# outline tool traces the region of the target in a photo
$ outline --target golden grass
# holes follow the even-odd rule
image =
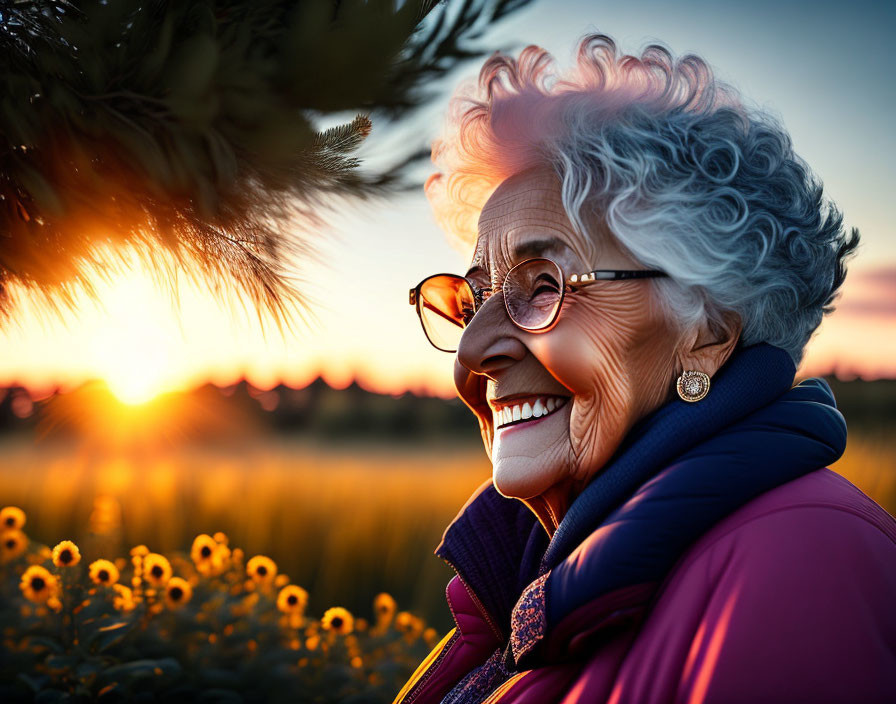
[[[862,434],[854,432],[850,434],[846,451],[841,459],[829,467],[833,470],[842,475],[892,514],[896,514],[896,438],[879,430],[878,432]]]

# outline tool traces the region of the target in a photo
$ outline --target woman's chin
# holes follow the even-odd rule
[[[569,459],[569,409],[571,404],[567,403],[565,407],[549,415],[523,422],[517,422],[495,428],[491,446],[491,456],[495,486],[502,495],[522,499],[537,496],[550,487],[562,470],[553,471],[552,466],[562,467]]]
[[[535,466],[533,461],[528,458],[512,458],[493,464],[493,482],[498,492],[505,497],[520,499],[528,499],[541,494],[547,489],[549,485],[544,476],[544,467]]]

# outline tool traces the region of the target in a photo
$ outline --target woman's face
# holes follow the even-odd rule
[[[503,182],[483,208],[479,222],[479,234],[468,277],[478,287],[495,287],[495,294],[485,301],[463,333],[455,363],[455,382],[461,398],[477,413],[487,451],[491,452],[494,485],[503,496],[526,499],[554,492],[577,494],[609,459],[634,423],[669,399],[675,376],[676,336],[653,301],[648,280],[599,281],[566,296],[556,325],[547,332],[531,333],[516,327],[508,316],[499,288],[508,270],[521,260],[544,256],[558,263],[565,277],[598,269],[641,269],[646,268],[621,249],[610,234],[581,237],[574,230],[563,209],[557,177],[550,170],[526,171]],[[547,414],[504,427],[503,407],[537,403],[550,409]]]

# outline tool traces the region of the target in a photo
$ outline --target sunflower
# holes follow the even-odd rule
[[[258,584],[267,584],[271,582],[275,579],[277,572],[277,567],[273,560],[263,555],[256,555],[248,561],[246,569],[249,576]]]
[[[128,612],[134,609],[136,605],[133,596],[132,590],[123,584],[115,583],[112,585],[115,595],[113,601],[114,608],[119,611]]]
[[[110,561],[105,559],[98,559],[90,564],[89,569],[89,574],[90,578],[95,584],[108,586],[117,582],[120,576],[119,571],[116,565]]]
[[[287,614],[294,613],[302,613],[307,605],[308,597],[307,591],[296,585],[287,585],[280,590],[277,599],[277,606],[280,611]]]
[[[168,607],[172,609],[176,609],[180,608],[190,601],[192,594],[192,588],[189,582],[182,578],[178,577],[172,577],[168,582],[165,591],[165,600]]]
[[[231,563],[232,553],[230,548],[225,544],[219,542],[212,558],[214,567],[217,572],[220,572],[226,569]]]
[[[28,540],[26,536],[21,530],[15,529],[3,530],[0,536],[0,562],[7,562],[17,557],[23,553],[28,544]]]
[[[0,509],[0,529],[15,529],[20,530],[24,526],[26,519],[25,513],[20,508],[13,506],[8,506]]]
[[[226,544],[217,542],[213,537],[206,534],[200,534],[194,539],[191,549],[191,557],[199,573],[208,576],[215,576],[226,570],[230,563],[231,553],[230,549]]]
[[[395,620],[395,628],[406,636],[409,641],[411,642],[422,634],[425,626],[421,619],[406,611],[402,611],[397,614]]]
[[[397,606],[396,602],[392,596],[386,592],[382,592],[375,597],[374,602],[374,610],[378,625],[385,625],[389,623],[396,612]]]
[[[160,554],[156,553],[148,553],[143,559],[143,577],[151,586],[160,587],[166,585],[172,576],[172,569],[170,563],[167,558]]]
[[[27,599],[36,603],[41,603],[45,602],[50,598],[56,596],[58,584],[55,576],[50,573],[46,568],[38,565],[33,565],[26,570],[21,579],[20,588]]]
[[[197,565],[197,570],[202,574],[209,576],[215,576],[220,574],[227,570],[232,564],[232,556],[231,549],[225,544],[218,543],[211,557],[210,561]]]
[[[409,612],[403,611],[397,614],[395,621],[395,625],[397,630],[404,632],[408,631],[410,627],[412,616]]]
[[[353,629],[353,616],[349,611],[342,607],[332,607],[325,612],[321,620],[321,625],[324,629],[344,635],[351,633]]]
[[[191,551],[191,557],[194,563],[198,566],[204,563],[210,562],[217,547],[218,543],[210,536],[206,534],[201,534],[196,536],[192,544]]]
[[[52,560],[54,565],[61,568],[72,567],[78,564],[81,559],[81,554],[76,544],[69,540],[63,540],[54,547],[52,553]]]

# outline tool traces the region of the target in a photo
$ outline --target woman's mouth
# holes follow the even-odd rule
[[[531,396],[533,397],[515,399],[514,402],[505,403],[498,407],[493,409],[493,425],[497,429],[530,423],[544,418],[556,412],[566,404],[568,397],[556,396]]]

